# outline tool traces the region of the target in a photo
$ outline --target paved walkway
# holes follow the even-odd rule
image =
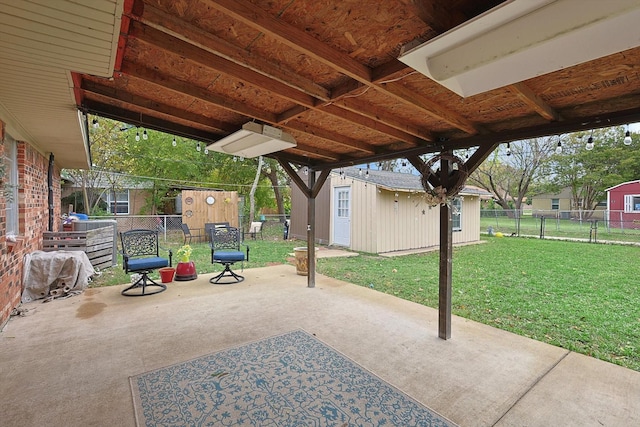
[[[462,426],[625,426],[640,426],[640,373],[454,316],[451,341],[437,338],[438,311],[376,291],[318,275],[315,289],[306,288],[306,277],[297,275],[292,264],[244,270],[246,280],[239,284],[223,286],[210,285],[206,274],[193,281],[170,283],[166,292],[153,296],[129,298],[120,295],[121,286],[91,289],[78,296],[43,304],[38,301],[27,305],[28,316],[12,318],[0,335],[0,424],[5,427],[76,426],[135,426],[129,381],[130,376],[259,339],[302,328],[409,395]]]

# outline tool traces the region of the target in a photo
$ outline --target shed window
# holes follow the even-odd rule
[[[627,212],[640,212],[640,195],[625,195],[624,198],[624,211]]]
[[[106,196],[106,202],[109,208],[109,212],[113,214],[120,215],[129,215],[129,190],[123,190],[125,191],[116,192],[115,202],[114,203],[113,192],[107,192],[105,196]]]
[[[462,224],[461,220],[462,216],[462,198],[457,197],[452,200],[452,231],[462,231]]]
[[[551,206],[552,210],[559,210],[559,207],[560,203],[559,198],[555,198],[551,199]]]
[[[349,218],[349,190],[341,190],[338,192],[337,209],[337,214],[339,218]]]

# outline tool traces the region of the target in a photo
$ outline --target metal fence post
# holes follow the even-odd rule
[[[542,216],[540,218],[540,239],[544,239],[544,230],[545,218],[546,217]]]
[[[596,243],[597,241],[597,225],[598,221],[596,220],[594,220],[592,221],[591,222],[590,234],[589,241],[591,243],[593,239],[593,243]]]

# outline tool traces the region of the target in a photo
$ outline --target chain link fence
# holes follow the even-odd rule
[[[89,220],[115,220],[118,233],[134,229],[150,229],[157,230],[161,241],[165,242],[180,243],[184,242],[184,235],[182,229],[182,215],[123,215],[121,216],[110,216],[90,217]],[[283,238],[284,234],[285,222],[286,217],[281,215],[259,215],[255,220],[263,223],[262,233],[259,238]],[[239,227],[247,233],[249,226],[246,224]]]
[[[592,242],[611,242],[640,243],[640,219],[633,219],[628,212],[599,210],[589,214],[579,211],[538,210],[522,212],[515,210],[497,210],[481,210],[480,233],[492,235],[499,232],[507,236],[527,236],[543,238],[553,238],[576,239]],[[117,221],[117,233],[137,228],[158,230],[161,240],[165,242],[181,243],[184,238],[182,230],[182,217],[178,215],[158,215],[148,216],[141,215],[137,216],[93,217],[89,219],[101,220],[108,219]],[[263,223],[262,233],[259,238],[280,239],[284,238],[286,216],[278,215],[260,215],[255,219]],[[248,223],[240,227],[247,233]]]
[[[620,211],[598,210],[591,212],[580,211],[534,210],[523,212],[516,210],[498,210],[481,210],[481,233],[494,234],[498,232],[508,236],[530,236],[542,238],[554,238],[575,239],[593,242],[609,242],[640,243],[640,219],[634,219],[631,213]]]

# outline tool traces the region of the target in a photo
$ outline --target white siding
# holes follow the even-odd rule
[[[398,197],[395,196],[395,192],[379,190],[377,200],[377,238],[375,253],[388,252],[435,247],[439,245],[440,231],[440,207],[430,207],[419,193],[398,192]],[[463,196],[462,205],[462,230],[453,232],[453,243],[457,244],[478,241],[480,237],[480,202],[478,197]]]
[[[354,250],[375,253],[376,251],[377,231],[375,225],[378,220],[379,216],[375,203],[376,199],[376,186],[361,181],[345,179],[347,183],[351,181],[352,212],[351,223],[352,228],[351,241],[351,248]]]
[[[331,195],[335,187],[346,186],[351,187],[351,242],[350,249],[370,253],[378,253],[435,247],[439,246],[440,228],[440,207],[430,207],[424,200],[423,193],[403,191],[398,192],[382,189],[371,183],[351,178],[342,179],[334,175],[331,179]],[[453,244],[480,241],[480,199],[476,196],[462,196],[462,230],[453,232]],[[333,222],[334,199],[332,195],[331,208]],[[333,239],[333,224],[331,224],[331,235]]]
[[[88,155],[76,107],[71,72],[85,73],[111,78],[115,61],[124,0],[93,0],[89,2],[66,0],[0,0],[0,117],[7,125],[8,131],[18,140],[27,141],[44,153],[54,152],[56,162],[64,167],[81,168],[88,166]]]
[[[480,199],[476,196],[462,196],[462,216],[461,220],[462,224],[462,230],[453,233],[453,243],[456,244],[462,243],[475,242],[480,240]]]

